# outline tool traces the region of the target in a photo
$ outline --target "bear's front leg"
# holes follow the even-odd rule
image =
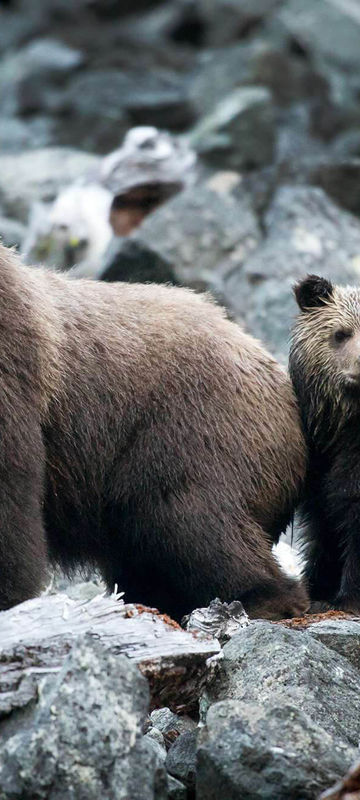
[[[340,588],[334,603],[335,607],[342,610],[351,612],[356,614],[360,614],[360,512],[360,503],[356,503],[349,512],[347,522],[347,531],[345,535],[344,542],[345,553],[343,563]]]
[[[357,449],[340,446],[338,456],[334,461],[331,472],[326,482],[327,501],[325,506],[326,514],[329,524],[329,533],[328,537],[337,542],[338,561],[340,568],[340,581],[332,601],[335,607],[339,609],[360,613],[360,467]]]
[[[38,595],[46,582],[48,561],[46,540],[42,517],[44,485],[45,454],[40,425],[32,420],[29,412],[15,423],[9,416],[0,420],[0,611]]]

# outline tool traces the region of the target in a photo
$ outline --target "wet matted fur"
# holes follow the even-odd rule
[[[333,286],[329,280],[310,275],[295,287],[296,298],[301,312],[293,329],[290,359],[290,372],[298,398],[309,450],[309,461],[302,512],[306,560],[306,574],[312,599],[329,602],[339,608],[360,612],[360,292],[358,288]]]

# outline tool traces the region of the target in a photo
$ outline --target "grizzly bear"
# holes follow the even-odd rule
[[[332,604],[341,609],[360,612],[360,290],[356,288],[340,288],[324,278],[311,275],[295,286],[295,295],[301,312],[293,329],[290,357],[290,372],[299,402],[309,453],[308,468],[301,511],[306,558],[305,571],[312,599]]]
[[[39,593],[46,579],[48,563],[58,564],[68,572],[86,565],[99,569],[110,591],[116,583],[127,599],[159,608],[177,618],[217,596],[228,602],[238,597],[252,616],[282,617],[302,613],[308,601],[302,585],[282,572],[270,549],[292,516],[305,475],[305,447],[298,410],[290,379],[260,345],[227,318],[213,302],[186,289],[156,285],[97,283],[22,265],[13,253],[0,246],[0,433],[0,607],[4,609]]]

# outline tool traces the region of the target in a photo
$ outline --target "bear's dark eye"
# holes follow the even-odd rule
[[[336,342],[337,343],[341,343],[348,339],[352,337],[352,332],[349,330],[340,329],[334,332],[334,338]]]

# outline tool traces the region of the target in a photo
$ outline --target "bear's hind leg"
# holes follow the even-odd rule
[[[279,569],[278,576],[274,575],[269,579],[264,576],[260,579],[259,584],[254,586],[251,590],[245,593],[241,599],[246,611],[252,619],[261,618],[277,620],[303,616],[309,607],[309,600],[305,587],[301,581],[291,577],[287,576]]]
[[[301,582],[289,577],[282,571],[271,550],[271,542],[262,528],[240,512],[236,513],[230,505],[226,508],[213,507],[210,499],[194,492],[191,497],[188,493],[170,497],[156,508],[156,515],[127,515],[126,524],[122,524],[121,551],[111,547],[111,557],[103,566],[102,573],[111,591],[116,581],[119,590],[125,590],[125,601],[154,606],[178,620],[197,607],[207,606],[216,596],[223,601],[241,600],[250,616],[277,619],[303,615],[308,606],[307,594]]]

